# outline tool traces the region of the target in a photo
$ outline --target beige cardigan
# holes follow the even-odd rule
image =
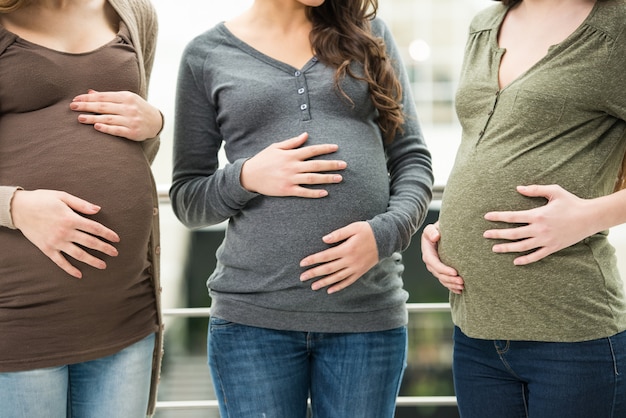
[[[149,80],[155,55],[158,26],[156,12],[149,0],[108,0],[129,29],[132,43],[136,50],[140,71],[140,93],[142,97],[147,98]],[[154,289],[157,305],[159,328],[154,349],[152,381],[149,405],[147,415],[153,415],[156,403],[157,385],[159,380],[163,350],[163,322],[161,312],[160,257],[158,198],[155,185],[153,195],[154,215],[152,221],[152,231],[150,240],[149,259],[152,265]],[[10,212],[11,200],[15,191],[20,188],[18,184],[14,186],[0,186],[0,227],[14,228]],[[159,147],[159,138],[157,137],[141,142],[147,159],[151,164],[154,159]],[[6,46],[0,45],[0,52]]]

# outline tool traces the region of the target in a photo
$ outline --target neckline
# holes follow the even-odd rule
[[[498,41],[500,30],[505,19],[511,8],[507,6],[504,11],[499,17],[495,24],[495,31],[492,32],[491,40],[492,49],[499,55],[499,59],[497,60],[496,83],[500,92],[504,91],[510,86],[517,83],[520,80],[525,77],[537,67],[545,61],[552,55],[554,51],[567,45],[578,35],[578,33],[588,26],[588,22],[592,19],[599,7],[600,1],[596,1],[588,14],[578,27],[574,30],[565,38],[561,42],[549,46],[547,53],[528,68],[507,84],[501,87],[499,80],[500,67],[502,55],[506,52],[506,48],[501,48]]]
[[[14,41],[18,41],[29,46],[41,49],[57,54],[68,56],[75,56],[77,57],[90,55],[98,52],[118,42],[120,38],[123,38],[122,33],[126,26],[120,18],[118,29],[113,38],[105,43],[91,50],[77,53],[59,50],[28,40],[7,29],[0,23],[0,33],[4,32],[14,38]]]
[[[260,51],[238,37],[225,25],[225,21],[218,23],[218,27],[224,35],[228,37],[230,41],[236,45],[240,49],[252,56],[266,63],[291,74],[298,72],[302,73],[306,71],[318,62],[318,57],[313,56],[300,68],[270,56]]]

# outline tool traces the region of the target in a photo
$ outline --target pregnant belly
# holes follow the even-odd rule
[[[16,114],[9,118],[3,117],[0,127],[0,147],[4,156],[0,161],[0,184],[22,186],[25,190],[46,189],[63,191],[102,207],[100,212],[91,218],[116,232],[122,239],[117,247],[121,254],[110,263],[127,263],[137,269],[144,268],[153,215],[153,185],[149,165],[143,154],[140,143],[98,132],[92,126],[79,124],[74,113],[68,110],[69,114],[61,111],[61,121],[56,129],[32,123],[32,115],[25,124]],[[39,250],[25,240],[21,234],[7,234],[2,235],[3,245],[13,240],[25,252],[1,255],[3,268],[19,268],[34,262],[46,265],[47,261]],[[58,274],[56,266],[51,273]],[[144,260],[138,265],[135,259]]]

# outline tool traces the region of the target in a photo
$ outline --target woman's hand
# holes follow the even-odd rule
[[[326,244],[338,244],[335,246],[302,259],[300,267],[316,266],[305,271],[300,278],[302,282],[318,278],[311,286],[313,290],[318,290],[329,286],[327,292],[330,294],[342,290],[356,282],[359,278],[378,263],[378,251],[374,235],[370,225],[366,222],[362,221],[353,223],[334,231],[322,238]]]
[[[440,283],[450,291],[457,294],[461,294],[464,288],[464,282],[455,269],[446,265],[441,262],[438,252],[438,243],[441,237],[438,227],[440,223],[436,222],[437,223],[428,225],[424,229],[421,238],[421,243],[422,259],[425,264],[428,271],[440,281]]]
[[[497,253],[510,253],[532,251],[528,254],[515,258],[514,265],[526,265],[540,260],[549,255],[574,244],[597,232],[592,219],[597,216],[596,211],[590,207],[590,201],[578,197],[556,185],[532,185],[530,186],[518,186],[517,191],[524,196],[533,197],[543,197],[548,200],[546,205],[529,210],[517,211],[490,212],[485,215],[485,220],[510,223],[522,225],[517,227],[487,230],[483,233],[484,238],[506,240],[511,242],[494,245],[492,249]]]
[[[342,181],[342,176],[338,174],[323,174],[321,172],[343,170],[347,165],[344,161],[334,160],[309,160],[314,157],[335,152],[339,147],[334,144],[325,144],[302,147],[308,137],[307,132],[298,136],[269,146],[245,162],[242,168],[240,181],[243,187],[249,191],[269,196],[290,196],[310,198],[320,198],[329,194],[326,190],[305,188],[301,185],[312,185],[338,183]]]
[[[89,92],[75,97],[70,105],[70,109],[77,112],[83,112],[77,117],[80,123],[93,125],[95,129],[101,132],[135,141],[141,141],[156,137],[163,127],[163,121],[161,113],[137,94],[128,91],[110,92],[97,92],[89,89]]]
[[[118,252],[109,242],[119,242],[119,237],[115,232],[98,223],[79,214],[92,215],[100,211],[100,207],[64,192],[48,190],[37,190],[31,191],[17,190],[11,202],[11,210],[13,222],[16,228],[20,230],[24,236],[64,271],[77,278],[83,277],[81,271],[70,263],[62,253],[66,254],[79,261],[98,269],[106,269],[106,263],[101,259],[94,257],[80,246],[98,251],[109,256],[117,256]]]

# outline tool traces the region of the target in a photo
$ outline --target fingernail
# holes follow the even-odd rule
[[[322,190],[319,192],[319,196],[322,197],[324,197],[328,195],[328,192],[326,190]]]
[[[334,175],[336,176],[333,176],[333,181],[336,182],[341,182],[342,180],[342,176],[338,175]]]

